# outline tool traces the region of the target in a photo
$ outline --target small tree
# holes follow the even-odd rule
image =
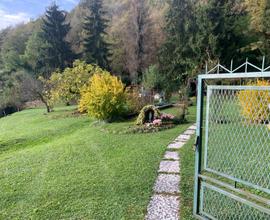
[[[51,79],[52,80],[56,82],[57,82],[56,86],[52,91],[52,93],[55,98],[55,99],[59,99],[63,100],[66,104],[68,104],[73,101],[77,102],[80,97],[80,92],[83,86],[87,84],[88,83],[90,78],[94,73],[103,71],[102,70],[102,69],[97,66],[85,63],[85,62],[77,60],[73,63],[73,67],[71,68],[67,68],[62,72],[57,71],[52,74]]]
[[[161,74],[160,73],[158,67],[156,65],[152,65],[147,69],[146,69],[143,75],[143,86],[147,89],[161,90],[163,85],[164,81]]]
[[[86,112],[92,117],[102,120],[111,120],[119,115],[125,110],[126,100],[124,89],[124,86],[121,81],[116,76],[112,76],[109,72],[103,71],[94,74],[90,80],[89,84],[82,89],[81,93],[81,97],[79,107],[80,112]]]

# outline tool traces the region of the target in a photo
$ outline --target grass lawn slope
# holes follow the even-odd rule
[[[133,124],[133,121],[99,125],[84,116],[79,117],[72,114],[74,107],[57,108],[52,114],[46,115],[43,109],[26,110],[1,119],[0,122],[0,219],[143,219],[157,173],[157,169],[168,143],[187,128],[194,121],[195,107],[191,109],[189,119],[190,123],[178,126],[172,129],[152,134],[116,134],[108,131]],[[176,109],[170,109],[166,111],[173,113]]]

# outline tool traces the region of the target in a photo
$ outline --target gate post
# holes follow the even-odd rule
[[[197,99],[197,127],[196,131],[195,156],[195,172],[194,191],[194,197],[193,214],[196,216],[199,212],[199,194],[200,190],[199,175],[201,171],[201,165],[202,139],[203,117],[203,110],[204,94],[203,79],[202,79],[199,74],[198,79]]]

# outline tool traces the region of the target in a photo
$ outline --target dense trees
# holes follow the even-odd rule
[[[118,76],[127,84],[139,84],[148,88],[166,91],[168,93],[179,90],[179,86],[187,85],[188,81],[203,70],[207,61],[210,66],[220,62],[228,66],[232,58],[236,62],[241,62],[247,57],[256,63],[263,55],[270,56],[270,0],[259,0],[255,1],[247,0],[175,0],[168,1],[146,0],[81,0],[79,4],[69,13],[63,11],[53,4],[48,8],[43,16],[34,21],[0,31],[0,82],[0,90],[6,99],[16,99],[14,93],[18,94],[23,85],[26,78],[30,82],[28,90],[41,94],[47,90],[46,84],[50,79],[52,73],[57,72],[60,80],[65,68],[70,66],[76,58],[80,58],[86,62],[77,66],[75,69],[88,64],[96,64]],[[34,99],[36,95],[29,98],[23,97],[24,101]],[[76,75],[76,71],[70,73]],[[77,90],[75,96],[79,95]]]

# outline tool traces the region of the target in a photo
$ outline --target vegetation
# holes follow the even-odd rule
[[[69,104],[73,102],[77,103],[77,102],[80,98],[81,88],[82,90],[83,86],[87,85],[89,81],[89,78],[94,75],[93,74],[98,72],[102,72],[102,70],[98,67],[79,60],[77,60],[73,63],[73,67],[69,67],[65,69],[61,72],[62,71],[58,71],[54,72],[50,78],[51,80],[56,82],[56,86],[55,87],[52,91],[53,97],[54,95],[55,100],[60,100],[67,104]]]
[[[105,18],[105,12],[103,8],[103,0],[86,0],[84,4],[89,11],[90,15],[86,16],[83,25],[83,31],[85,36],[84,39],[84,57],[87,62],[94,63],[98,65],[102,68],[108,68],[108,62],[109,52],[108,43],[104,40],[104,35],[106,35],[107,21]]]
[[[0,218],[5,219],[9,218],[38,219],[68,219],[72,218],[101,219],[142,219],[151,195],[154,182],[157,175],[156,171],[164,153],[166,145],[181,132],[187,128],[189,124],[180,125],[172,129],[152,134],[119,134],[112,132],[133,125],[135,121],[130,121],[106,124],[93,124],[91,119],[85,116],[78,117],[73,114],[75,107],[66,107],[64,108],[56,108],[51,114],[43,115],[43,109],[26,110],[1,119],[0,128],[0,191],[1,195],[0,204]],[[194,110],[189,119],[194,120]],[[173,113],[176,109],[166,110]]]
[[[0,31],[0,66],[2,78],[11,78],[19,73],[26,73],[25,79],[18,83],[22,84],[29,76],[35,81],[41,76],[45,79],[49,79],[53,72],[62,72],[65,68],[70,67],[75,60],[79,59],[87,64],[96,64],[116,75],[128,86],[132,84],[163,92],[168,100],[172,93],[180,90],[187,94],[189,84],[197,74],[203,70],[207,61],[210,67],[220,62],[228,66],[232,58],[235,65],[241,63],[246,57],[255,64],[261,63],[261,56],[270,54],[269,37],[269,4],[267,0],[261,0],[255,4],[251,0],[224,1],[212,0],[208,1],[200,0],[145,1],[139,0],[97,0],[81,0],[79,4],[69,13],[62,11],[57,5],[53,4],[46,10],[45,15],[29,23],[7,28]],[[37,94],[23,94],[24,98],[20,97],[23,102],[32,100]],[[1,90],[16,90],[12,84],[1,84]],[[35,82],[41,86],[38,86],[38,94],[42,91],[42,84]],[[12,94],[7,92],[8,99],[12,100]],[[27,91],[35,91],[29,87]],[[269,64],[268,59],[265,65]],[[20,92],[15,94],[20,96]]]
[[[124,88],[124,86],[121,81],[116,76],[112,76],[109,72],[103,71],[102,72],[96,73],[91,77],[88,86],[84,86],[81,91],[81,96],[79,110],[82,112],[86,112],[92,117],[102,120],[111,120],[116,117],[121,116],[119,115],[125,111],[126,102],[126,98]]]
[[[269,106],[270,100],[269,91],[265,90],[243,90],[245,91],[240,91],[238,94],[238,99],[239,99],[242,111],[242,115],[246,118],[252,123],[262,123],[267,122],[270,120],[269,115],[269,110],[270,112]],[[265,80],[258,80],[256,83],[252,82],[247,84],[250,86],[270,86],[270,82]]]
[[[180,164],[181,170],[181,179],[180,183],[181,195],[181,206],[180,208],[181,218],[185,220],[194,220],[193,214],[192,209],[193,211],[193,204],[194,174],[195,167],[194,166],[195,157],[194,150],[193,146],[195,141],[196,140],[192,139],[180,150],[181,158]]]
[[[44,17],[41,29],[44,40],[48,45],[44,59],[45,59],[45,64],[49,66],[49,72],[44,74],[49,75],[58,68],[62,70],[65,67],[70,64],[70,62],[72,59],[72,52],[69,43],[65,39],[70,29],[70,25],[66,21],[66,12],[60,10],[56,4],[54,4],[48,8]],[[42,44],[39,46],[43,46]]]

